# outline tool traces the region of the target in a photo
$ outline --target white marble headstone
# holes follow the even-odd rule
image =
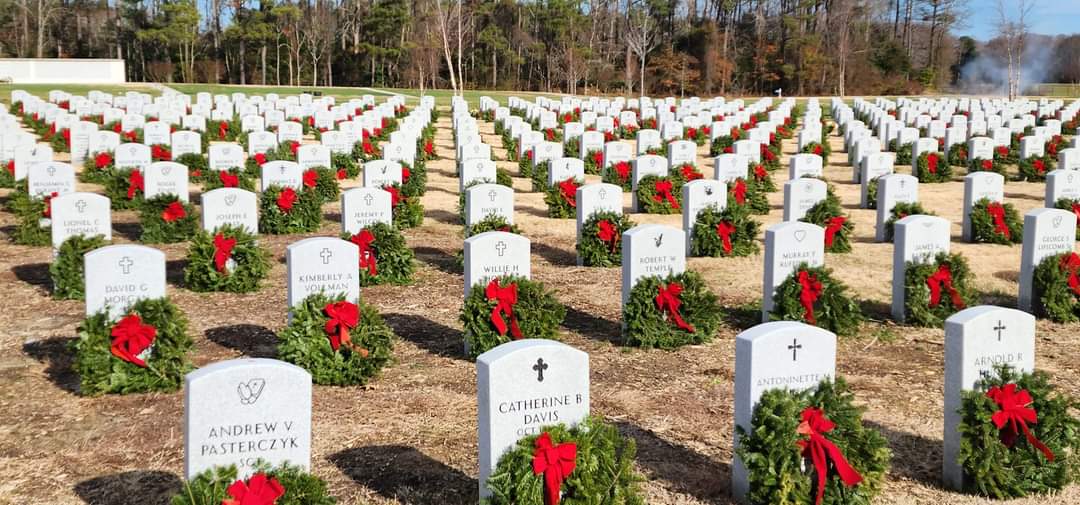
[[[805,263],[812,267],[822,266],[824,262],[824,228],[813,224],[799,221],[786,221],[767,228],[765,232],[765,256],[763,284],[762,321],[768,321],[774,306],[773,298],[777,287],[785,281],[796,269],[799,265]]]
[[[254,234],[258,233],[258,209],[256,193],[239,188],[218,188],[201,194],[201,218],[202,228],[209,232],[223,225],[229,225],[243,228],[250,233]]]
[[[357,304],[360,299],[360,291],[358,271],[359,259],[359,247],[351,242],[337,238],[325,237],[315,237],[294,242],[286,247],[286,253],[288,288],[288,304],[290,308],[299,304],[309,296],[321,293],[329,297],[344,294],[347,300]]]
[[[112,245],[96,249],[85,254],[84,259],[86,310],[86,315],[90,316],[107,308],[110,319],[114,320],[124,315],[130,306],[139,300],[161,298],[166,295],[165,254],[160,250],[140,245]]]

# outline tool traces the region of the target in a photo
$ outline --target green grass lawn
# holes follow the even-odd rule
[[[13,84],[5,83],[0,85],[0,99],[6,102],[10,101],[11,91],[20,89],[46,100],[49,92],[53,90],[62,90],[72,94],[84,96],[93,90],[114,94],[122,94],[129,91],[137,91],[153,95],[159,95],[158,91],[147,84],[135,83],[120,85],[86,85],[64,84]]]

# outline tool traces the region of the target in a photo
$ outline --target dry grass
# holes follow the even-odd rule
[[[396,362],[367,388],[316,387],[314,396],[312,466],[344,504],[387,503],[430,505],[475,503],[477,452],[474,365],[461,357],[462,338],[458,321],[462,278],[453,258],[463,239],[456,219],[457,187],[452,160],[432,161],[424,227],[406,232],[410,246],[416,250],[421,265],[413,286],[364,288],[363,298],[377,307],[401,338],[395,349]],[[671,352],[628,350],[619,345],[619,270],[574,267],[574,222],[548,219],[541,194],[527,193],[528,181],[517,178],[517,221],[534,242],[533,275],[551,287],[569,308],[563,339],[591,355],[593,408],[639,442],[638,466],[650,478],[646,488],[650,504],[729,504],[735,334],[752,322],[760,295],[763,258],[691,259],[689,267],[703,273],[730,313],[729,323],[712,343]],[[77,396],[65,344],[73,337],[84,312],[81,302],[56,302],[47,297],[49,249],[23,247],[0,243],[0,270],[6,302],[0,324],[0,504],[47,503],[137,504],[162,503],[179,486],[182,473],[182,393],[87,399]],[[868,409],[867,419],[885,432],[895,455],[881,504],[974,504],[987,502],[941,489],[943,331],[900,327],[886,321],[890,277],[891,245],[872,243],[874,212],[853,208],[859,197],[837,139],[833,159],[825,172],[856,221],[854,253],[828,256],[827,262],[865,303],[873,319],[858,338],[841,340],[837,365]],[[284,246],[300,237],[262,237],[277,259],[264,289],[251,295],[195,294],[179,286],[187,246],[167,245],[169,293],[189,317],[196,341],[195,360],[198,365],[243,356],[274,356],[274,333],[285,325]],[[986,303],[1015,304],[1020,247],[953,244],[970,258]],[[1080,364],[1073,350],[1080,341],[1074,327],[1038,322],[1038,366],[1053,373],[1058,384],[1071,393],[1080,395]],[[954,222],[954,237],[959,238],[961,182],[922,186],[923,204]],[[1009,182],[1005,194],[1023,212],[1041,205],[1042,185]],[[135,213],[115,213],[118,242],[129,242],[139,231]],[[1080,503],[1080,489],[1074,486],[1058,497],[1022,500],[1015,503]],[[320,235],[336,236],[339,208],[328,204]],[[448,118],[442,118],[436,143],[442,155],[452,154]],[[766,225],[780,221],[781,193],[773,193]],[[679,216],[636,216],[636,221],[679,225]],[[486,142],[500,146],[489,124],[483,124]],[[0,228],[14,225],[12,215],[0,212]]]

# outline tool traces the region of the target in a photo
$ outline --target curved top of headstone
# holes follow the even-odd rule
[[[488,367],[503,359],[522,352],[531,352],[541,348],[549,348],[556,349],[560,351],[577,355],[583,359],[588,360],[588,354],[571,346],[555,340],[545,339],[521,339],[502,344],[480,355],[476,361],[478,367]]]
[[[1003,314],[1007,314],[1012,320],[1018,320],[1022,319],[1029,323],[1034,327],[1035,321],[1034,315],[1017,309],[992,305],[979,305],[981,306],[970,307],[960,311],[947,318],[945,322],[946,327],[954,325],[962,326],[978,320],[982,318],[999,318]]]

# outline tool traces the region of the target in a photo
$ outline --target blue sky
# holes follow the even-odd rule
[[[1080,0],[1036,0],[1034,9],[1030,17],[1031,32],[1049,35],[1080,33]],[[996,26],[998,18],[997,10],[998,0],[970,0],[968,4],[970,13],[964,26],[954,30],[957,35],[967,35],[977,39],[985,41],[996,36]],[[1012,12],[1016,12],[1016,0],[1005,0],[1007,6],[1012,6]]]

